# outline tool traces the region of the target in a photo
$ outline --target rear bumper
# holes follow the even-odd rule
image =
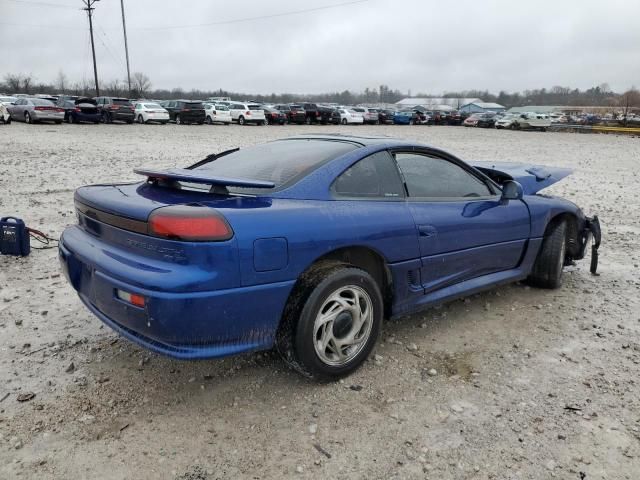
[[[77,121],[80,122],[99,122],[101,119],[101,115],[99,112],[93,113],[73,112],[69,114]]]
[[[36,121],[64,121],[64,112],[43,112],[35,110],[31,112],[32,119]]]
[[[107,325],[131,341],[151,350],[172,357],[182,359],[197,359],[221,357],[249,351],[268,349],[272,347],[283,310],[295,280],[248,287],[238,287],[209,291],[173,291],[141,286],[138,282],[123,280],[122,271],[109,271],[110,266],[103,263],[87,249],[86,245],[75,245],[77,237],[71,236],[69,242],[63,233],[59,243],[59,258],[63,272],[88,309]],[[117,296],[117,289],[145,297],[145,306],[140,308],[120,300]]]

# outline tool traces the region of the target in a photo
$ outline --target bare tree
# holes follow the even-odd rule
[[[151,82],[148,76],[141,72],[134,72],[132,76],[132,90],[131,95],[137,98],[144,98],[149,92],[151,88]]]
[[[631,89],[622,94],[619,98],[619,106],[622,107],[623,113],[623,119],[624,125],[626,128],[628,120],[627,120],[629,112],[636,107],[640,107],[640,92],[634,86]]]
[[[31,89],[31,86],[34,80],[32,74],[24,74],[26,75],[22,75],[22,87],[25,93],[29,94]]]
[[[65,94],[67,90],[68,86],[68,79],[64,72],[60,70],[56,78],[55,85],[56,89],[61,93]]]
[[[109,93],[110,95],[115,96],[121,96],[123,92],[124,94],[125,89],[124,84],[120,81],[116,79],[114,79],[106,84],[106,86],[105,91]]]
[[[9,73],[4,76],[4,81],[11,91],[10,93],[15,93],[19,92],[22,84],[22,76],[19,74],[13,74]]]

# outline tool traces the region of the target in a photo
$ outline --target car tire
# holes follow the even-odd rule
[[[208,115],[207,114],[206,120],[205,120],[207,124],[208,125],[212,125],[213,123],[212,118]]]
[[[310,117],[306,117],[305,120],[306,125],[311,125],[312,122]]]
[[[239,116],[238,120],[238,124],[241,125],[245,125],[245,121],[244,116],[240,115],[242,116]]]
[[[306,376],[326,380],[336,379],[348,375],[361,366],[374,348],[381,329],[384,311],[382,297],[379,287],[370,274],[363,270],[341,262],[329,261],[316,264],[300,278],[285,309],[276,344],[285,361],[296,370]],[[343,340],[351,338],[352,344],[346,344]]]
[[[176,115],[175,120],[176,125],[181,125],[182,123],[180,117],[180,115]]]
[[[137,118],[137,122],[140,124],[145,124],[145,122],[143,117],[140,113]]]
[[[346,118],[344,119],[342,119],[341,124],[343,125],[347,125],[347,123],[348,123]]]
[[[24,112],[24,115],[25,123],[31,124],[34,123],[32,119],[32,118],[28,112]]]
[[[560,287],[562,283],[562,272],[565,261],[566,245],[566,223],[562,221],[551,223],[548,227],[546,232],[539,252],[528,280],[530,284],[536,287],[550,289],[555,289]]]
[[[415,125],[415,121],[412,119],[410,119],[409,124],[410,125]]]

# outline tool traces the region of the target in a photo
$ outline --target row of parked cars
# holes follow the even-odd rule
[[[560,113],[544,114],[529,112],[520,113],[490,112],[472,114],[456,111],[432,111],[417,107],[399,110],[361,106],[326,105],[313,103],[267,104],[233,101],[229,99],[213,99],[198,101],[181,99],[160,101],[143,99],[137,100],[105,96],[92,98],[63,95],[55,97],[40,96],[28,97],[0,96],[0,122],[8,123],[12,120],[34,123],[43,121],[77,123],[110,123],[115,122],[136,123],[216,124],[252,124],[267,125],[302,124],[389,124],[412,125],[462,125],[469,127],[508,129],[528,129],[545,130],[555,123],[579,123],[590,119],[573,118]]]
[[[398,110],[358,106],[325,105],[312,103],[266,104],[225,100],[214,101],[174,100],[159,101],[151,100],[132,100],[114,97],[97,97],[93,98],[63,95],[58,97],[20,97],[0,96],[0,105],[6,106],[6,112],[0,119],[9,122],[13,120],[31,123],[45,121],[75,123],[106,123],[119,122],[195,124],[233,123],[244,124],[276,125],[293,124],[406,124],[411,125],[438,124],[461,125],[467,116],[458,112],[430,112],[417,108]]]

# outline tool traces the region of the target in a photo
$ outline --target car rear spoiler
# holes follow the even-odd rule
[[[249,188],[263,188],[267,189],[275,187],[275,183],[268,181],[223,177],[211,174],[204,170],[196,170],[182,169],[178,168],[161,170],[138,168],[133,173],[145,176],[151,181],[179,181],[216,186],[229,186]]]

